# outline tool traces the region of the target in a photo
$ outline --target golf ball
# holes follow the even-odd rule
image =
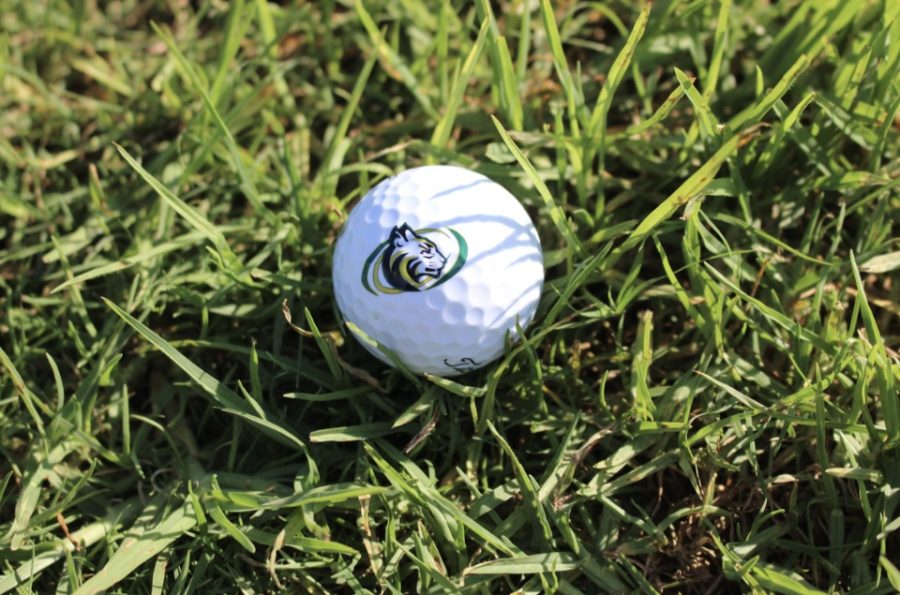
[[[412,371],[450,377],[478,368],[503,355],[507,334],[515,341],[517,324],[524,329],[533,319],[541,293],[544,276],[541,246],[535,227],[519,201],[503,187],[481,174],[460,167],[440,165],[414,168],[380,182],[352,210],[335,243],[333,264],[333,283],[336,302],[343,317],[390,351]],[[364,347],[383,362],[392,363],[379,349],[361,340]]]

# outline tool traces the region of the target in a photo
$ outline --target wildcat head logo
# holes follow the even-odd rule
[[[452,228],[424,228],[415,230],[405,223],[392,227],[387,239],[380,243],[367,258],[363,268],[361,281],[366,290],[376,295],[427,290],[448,280],[460,270],[467,258],[467,245],[463,237]]]

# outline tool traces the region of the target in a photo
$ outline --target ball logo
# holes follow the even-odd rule
[[[453,277],[465,263],[468,248],[464,238],[452,228],[424,228],[415,230],[405,223],[393,227],[387,239],[380,243],[367,258],[363,267],[361,279],[364,288],[372,294],[395,294],[404,292],[423,291],[439,285]]]

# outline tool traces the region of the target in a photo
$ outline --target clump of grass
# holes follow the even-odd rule
[[[900,422],[898,186],[898,10],[892,2],[737,3],[726,0],[657,3],[441,2],[202,3],[171,12],[169,4],[123,0],[101,13],[85,2],[13,3],[0,13],[0,574],[0,592],[274,592],[442,592],[892,592],[900,590]],[[329,247],[353,202],[391,172],[427,162],[453,162],[485,172],[517,194],[534,217],[545,247],[548,280],[536,322],[500,362],[458,379],[418,377],[375,363],[338,322],[331,295]]]

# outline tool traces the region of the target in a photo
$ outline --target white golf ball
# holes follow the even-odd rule
[[[481,174],[456,166],[428,166],[413,168],[379,183],[353,208],[337,240],[334,253],[333,284],[337,304],[343,317],[388,349],[412,371],[450,377],[481,367],[503,354],[507,335],[515,341],[517,323],[523,329],[532,321],[541,295],[544,273],[541,246],[535,227],[519,201],[500,185]],[[365,348],[387,364],[392,363],[380,350],[361,341]]]

